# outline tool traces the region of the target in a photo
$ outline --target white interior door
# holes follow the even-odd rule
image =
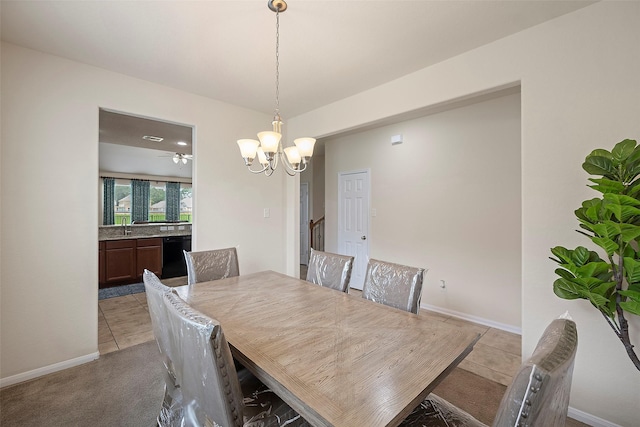
[[[309,253],[309,190],[308,183],[301,183],[300,186],[300,263],[303,265],[308,265]]]
[[[355,260],[351,276],[350,287],[362,290],[367,265],[369,258],[369,200],[370,196],[369,171],[358,171],[356,172],[345,172],[339,174],[339,187],[338,208],[339,212],[338,225],[338,250],[341,254],[354,256]]]

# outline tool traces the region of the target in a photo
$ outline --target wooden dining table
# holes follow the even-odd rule
[[[479,335],[441,321],[403,311],[272,271],[257,273],[174,288],[189,305],[220,322],[234,357],[314,426],[374,427],[398,425],[472,349]]]

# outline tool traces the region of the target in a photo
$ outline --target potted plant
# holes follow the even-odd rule
[[[559,246],[552,248],[552,260],[560,265],[554,272],[560,277],[553,284],[554,294],[565,299],[586,299],[600,312],[624,346],[627,353],[636,368],[640,371],[640,361],[630,340],[629,327],[626,315],[640,315],[640,177],[640,147],[635,140],[626,139],[616,144],[612,150],[596,149],[587,156],[582,166],[587,173],[598,178],[589,178],[592,184],[588,186],[601,193],[601,197],[586,200],[575,212],[580,228],[579,232],[587,237],[602,250],[598,252],[580,246],[572,250]]]

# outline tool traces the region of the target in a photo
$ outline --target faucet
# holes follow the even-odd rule
[[[125,217],[122,217],[121,220],[121,224],[123,227],[123,233],[126,237],[126,235],[131,235],[131,226],[127,224],[127,221]]]

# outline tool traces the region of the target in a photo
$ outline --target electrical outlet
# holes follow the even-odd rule
[[[446,290],[446,287],[445,280],[440,280],[440,287],[442,291]]]

